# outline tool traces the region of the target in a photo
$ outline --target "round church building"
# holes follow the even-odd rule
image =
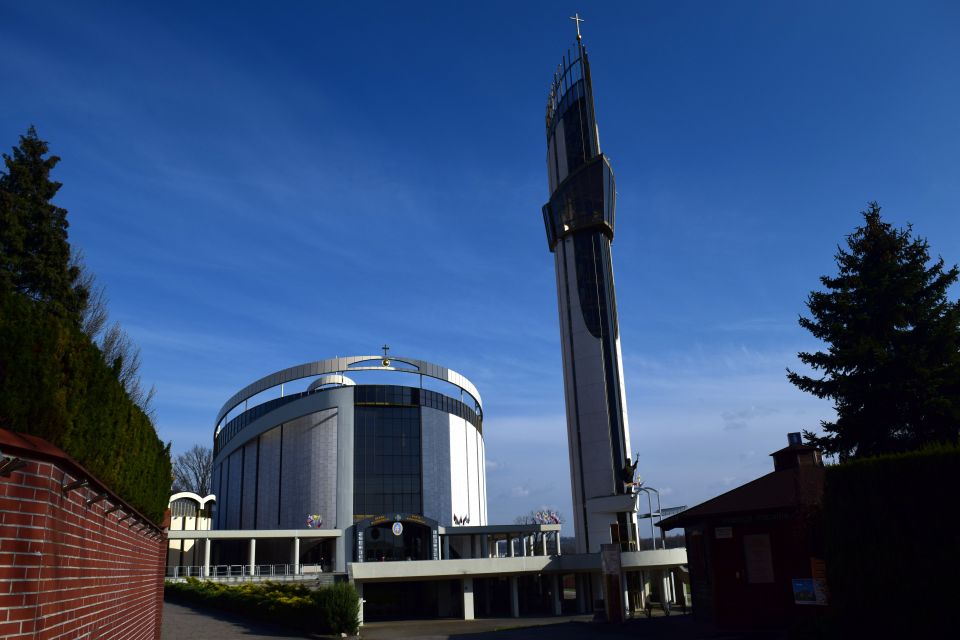
[[[218,412],[215,427],[212,487],[217,499],[212,526],[218,530],[286,530],[310,528],[330,531],[338,537],[319,538],[299,549],[297,561],[343,572],[346,562],[437,558],[437,527],[487,525],[485,465],[481,398],[475,386],[461,374],[430,362],[387,355],[342,357],[294,366],[261,378],[234,394]],[[268,540],[258,540],[257,556],[265,561],[289,562],[288,546],[271,547]],[[220,562],[243,552],[220,544]]]

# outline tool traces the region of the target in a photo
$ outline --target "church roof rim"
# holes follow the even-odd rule
[[[309,362],[279,370],[262,377],[244,387],[229,398],[218,411],[214,425],[218,426],[229,412],[247,400],[262,392],[286,383],[306,378],[337,373],[343,374],[349,371],[368,370],[397,371],[414,375],[421,375],[444,381],[454,385],[471,395],[482,409],[483,405],[479,391],[470,380],[458,372],[441,365],[422,360],[400,356],[369,355],[340,357]],[[381,362],[381,366],[357,367],[350,366],[359,363],[376,360]],[[391,367],[392,362],[400,362],[414,366],[416,370]]]

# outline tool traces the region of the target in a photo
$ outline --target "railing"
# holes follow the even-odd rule
[[[307,580],[319,577],[324,572],[321,564],[301,564],[297,566],[290,564],[248,565],[232,564],[234,565],[212,565],[208,566],[209,574],[204,577],[204,565],[167,566],[166,571],[166,578],[174,580],[183,580],[189,577],[222,581],[259,580]]]

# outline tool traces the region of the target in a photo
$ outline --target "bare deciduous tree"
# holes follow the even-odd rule
[[[74,281],[75,289],[84,291],[84,301],[80,319],[82,331],[99,346],[104,360],[107,364],[116,368],[116,375],[131,400],[154,422],[156,417],[152,402],[156,391],[155,387],[145,389],[139,376],[140,361],[140,350],[116,322],[108,328],[107,298],[104,287],[98,284],[94,274],[87,268],[81,251],[74,251],[71,256],[70,266],[77,275]]]
[[[548,508],[544,508],[540,510],[532,510],[526,514],[518,516],[514,519],[514,524],[559,524],[563,522],[563,515],[558,511]],[[538,532],[529,535],[525,540],[524,544],[529,544],[531,549],[539,548],[543,541],[543,533]]]
[[[193,447],[175,458],[173,464],[174,479],[173,492],[188,491],[194,492],[202,497],[208,495],[211,487],[211,481],[213,454],[210,448],[195,444]]]
[[[81,329],[92,340],[96,342],[104,330],[108,322],[107,299],[104,287],[96,282],[95,274],[87,268],[82,251],[74,249],[71,255],[70,267],[77,274],[74,283],[74,288],[82,290],[86,292],[84,305],[81,314]]]
[[[154,386],[148,390],[144,388],[139,376],[140,361],[140,350],[121,327],[117,321],[109,329],[105,331],[100,343],[100,348],[104,359],[108,364],[116,369],[116,374],[131,400],[145,412],[153,421],[155,417],[152,402],[156,390]]]

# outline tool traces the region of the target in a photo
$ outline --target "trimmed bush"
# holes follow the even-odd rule
[[[41,437],[62,449],[133,506],[155,522],[161,522],[167,505],[171,476],[169,449],[158,437],[150,420],[128,396],[113,369],[104,362],[100,350],[84,333],[67,321],[51,314],[33,301],[0,287],[0,427]]]
[[[359,627],[359,597],[353,586],[347,583],[338,583],[330,586],[312,589],[302,585],[267,582],[230,586],[210,581],[202,581],[192,577],[183,582],[166,582],[165,595],[174,600],[228,611],[265,622],[299,629],[307,632],[356,635]]]
[[[960,593],[956,580],[960,565],[960,537],[955,520],[958,501],[955,494],[960,467],[960,445],[947,444],[912,452],[861,459],[828,468],[823,507],[823,521],[831,607],[842,632],[872,637],[913,636],[923,629],[936,629],[959,622],[956,603]]]

